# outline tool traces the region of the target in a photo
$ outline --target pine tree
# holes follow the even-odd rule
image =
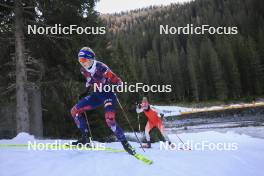
[[[249,53],[248,58],[250,63],[249,67],[250,67],[251,78],[251,82],[254,87],[254,91],[255,95],[260,95],[264,92],[263,91],[261,84],[262,79],[263,81],[264,71],[264,65],[261,63],[259,55],[257,51],[256,45],[253,39],[251,38],[249,38],[247,45],[247,46]]]
[[[210,60],[210,63],[212,75],[212,79],[214,84],[216,96],[218,99],[223,100],[227,99],[228,92],[227,88],[226,83],[223,76],[223,71],[220,63],[219,60],[218,56],[215,50],[212,46],[212,44],[209,39],[208,42],[208,56]]]
[[[223,74],[224,78],[226,81],[230,98],[238,98],[241,96],[241,92],[240,75],[237,64],[237,62],[234,57],[234,55],[232,49],[231,42],[227,40],[229,39],[223,38],[216,40],[217,45],[217,49],[218,57],[222,66],[223,70]]]
[[[197,57],[196,52],[194,47],[190,41],[188,41],[187,48],[187,61],[189,76],[190,81],[189,79],[190,86],[192,93],[192,95],[195,101],[199,101],[199,89],[197,74],[198,74],[197,71]]]

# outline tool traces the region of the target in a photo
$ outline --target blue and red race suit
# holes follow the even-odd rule
[[[83,133],[87,133],[88,129],[85,117],[83,116],[83,112],[94,109],[101,106],[104,106],[105,115],[105,119],[108,126],[113,131],[115,135],[121,142],[126,140],[123,130],[118,125],[115,120],[115,116],[116,112],[115,113],[116,98],[115,94],[111,91],[107,92],[103,91],[95,91],[87,96],[81,99],[71,110],[71,114],[77,126],[81,131]],[[86,87],[94,86],[94,84],[100,85],[118,84],[122,84],[122,80],[118,77],[103,63],[95,60],[91,68],[87,69],[82,66],[80,70],[86,79]]]

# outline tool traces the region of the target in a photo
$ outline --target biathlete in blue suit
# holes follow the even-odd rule
[[[125,150],[130,154],[134,154],[135,150],[131,146],[126,139],[123,131],[120,127],[115,120],[116,110],[115,112],[116,100],[116,96],[112,91],[108,92],[96,90],[94,90],[90,95],[86,96],[79,101],[76,105],[71,108],[71,114],[77,126],[80,130],[82,134],[82,138],[72,144],[74,145],[81,144],[87,144],[88,131],[88,127],[85,118],[83,114],[85,111],[94,109],[103,105],[105,113],[105,119],[108,126],[113,132],[117,138],[122,144]],[[83,95],[88,95],[89,88],[94,88],[94,85],[102,86],[112,84],[118,85],[122,83],[121,79],[112,72],[104,63],[100,62],[95,59],[95,53],[88,47],[83,47],[79,52],[78,56],[78,60],[81,65],[80,71],[86,79],[86,86],[87,90]]]

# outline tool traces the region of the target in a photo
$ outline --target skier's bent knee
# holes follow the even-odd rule
[[[71,109],[71,114],[73,118],[79,113],[77,108],[76,105]]]
[[[113,128],[116,126],[115,117],[115,112],[109,112],[111,111],[105,113],[105,119],[108,126],[110,128],[114,131],[116,130],[112,129]]]

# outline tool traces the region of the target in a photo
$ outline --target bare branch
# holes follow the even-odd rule
[[[37,71],[37,70],[31,68],[27,68],[26,71],[28,71],[39,74],[41,71]]]
[[[14,89],[15,91],[16,85],[17,84],[13,83],[11,84],[9,84],[11,85],[6,88],[6,91],[2,92],[0,95],[1,96],[2,96],[8,93],[9,92],[13,91]]]
[[[25,6],[27,7],[23,7],[23,9],[34,9],[36,7],[32,6]]]
[[[11,9],[14,9],[14,6],[12,6],[0,3],[0,6]]]

